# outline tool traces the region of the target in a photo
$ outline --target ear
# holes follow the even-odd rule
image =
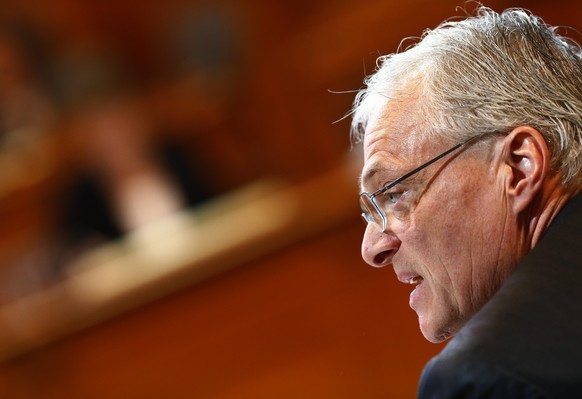
[[[528,126],[520,126],[511,131],[503,140],[500,160],[507,174],[505,179],[506,191],[510,207],[516,215],[524,211],[533,201],[542,188],[544,181],[550,172],[550,154],[545,139],[536,129]]]

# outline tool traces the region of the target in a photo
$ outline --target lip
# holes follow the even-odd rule
[[[414,310],[416,310],[420,302],[423,290],[423,286],[424,278],[416,273],[412,272],[398,272],[397,275],[398,280],[403,283],[407,284],[416,285],[410,294],[409,301],[409,306]]]
[[[410,294],[409,299],[409,307],[416,311],[417,310],[420,303],[422,296],[423,291],[424,293],[424,285],[423,281],[425,280],[420,280]]]
[[[401,273],[397,273],[397,279],[401,282],[407,284],[418,284],[419,280],[423,280],[422,276],[418,275],[417,273],[411,272],[399,272]]]

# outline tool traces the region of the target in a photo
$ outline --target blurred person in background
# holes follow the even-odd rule
[[[60,222],[59,229],[62,233],[61,254],[56,267],[65,270],[73,260],[87,250],[124,236],[210,198],[210,191],[195,162],[173,137],[162,128],[142,88],[144,84],[135,78],[129,62],[111,51],[112,45],[103,45],[82,49],[62,60],[62,96],[67,122],[67,140],[71,161],[76,169],[69,173],[69,181],[60,195]]]
[[[134,74],[127,59],[116,57],[115,46],[98,42],[63,52],[53,59],[54,102],[59,106],[55,135],[58,139],[58,159],[53,159],[58,172],[58,181],[52,183],[52,192],[49,200],[45,199],[43,212],[50,215],[49,232],[32,238],[5,261],[0,274],[0,301],[20,296],[48,286],[64,277],[73,262],[88,251],[210,199],[214,194],[198,161],[181,141],[160,122],[143,86],[144,82],[132,78]],[[0,88],[5,88],[0,98],[0,124],[10,157],[14,157],[16,149],[38,148],[37,152],[28,151],[31,162],[23,163],[22,174],[1,170],[20,184],[29,175],[34,175],[32,167],[42,160],[47,148],[40,135],[45,132],[40,128],[48,123],[50,114],[33,89],[29,75],[22,55],[12,43],[0,36],[0,67],[5,73],[0,79]]]
[[[197,9],[177,15],[159,34],[160,45],[158,62],[161,75],[156,77],[142,73],[143,65],[105,37],[94,38],[92,44],[74,48],[61,61],[61,85],[63,101],[71,128],[68,137],[77,171],[62,197],[62,229],[65,239],[63,258],[59,262],[63,268],[74,258],[88,249],[122,237],[182,210],[201,204],[219,193],[214,177],[217,151],[224,155],[220,161],[221,166],[232,164],[233,153],[226,154],[225,138],[217,127],[224,117],[226,98],[231,97],[233,89],[229,84],[236,60],[232,34],[227,21],[214,13],[208,12]],[[243,168],[229,170],[228,184],[232,184]],[[219,142],[218,149],[209,145],[212,140]]]
[[[56,119],[52,144],[58,149],[52,158],[56,178],[50,181],[51,195],[32,204],[33,210],[46,217],[50,226],[6,256],[0,251],[0,299],[16,297],[51,284],[65,276],[70,265],[88,250],[118,239],[182,210],[196,206],[251,179],[245,150],[235,138],[238,132],[229,130],[228,125],[239,71],[239,38],[221,7],[188,7],[151,32],[144,42],[149,48],[141,55],[139,46],[109,36],[110,32],[89,25],[85,33],[75,37],[60,36],[53,31],[43,32],[42,38],[53,39],[50,55],[42,41],[25,29],[0,29],[0,186],[9,194],[16,184],[22,185],[33,179],[42,180],[34,166],[45,161],[47,146],[42,139],[46,127]],[[51,97],[45,98],[43,83],[50,83]],[[23,214],[31,208],[24,204],[16,209]],[[224,170],[228,178],[214,178]],[[17,213],[4,207],[0,211]],[[23,225],[18,219],[13,225]],[[157,56],[150,59],[149,52]]]
[[[367,87],[359,93],[354,104],[352,134],[355,141],[363,143],[364,160],[360,200],[367,226],[362,245],[362,256],[372,267],[392,267],[399,281],[414,286],[408,305],[417,313],[421,331],[428,341],[439,342],[452,338],[444,350],[427,365],[420,381],[418,398],[576,398],[582,391],[582,339],[582,292],[576,284],[582,277],[581,227],[582,223],[582,94],[582,52],[579,46],[533,15],[519,8],[497,13],[481,6],[474,17],[446,22],[434,30],[426,31],[419,42],[402,52],[380,58],[377,71],[366,80]]]

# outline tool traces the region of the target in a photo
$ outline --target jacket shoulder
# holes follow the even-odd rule
[[[502,399],[506,398],[519,399],[546,399],[552,397],[540,387],[507,369],[475,359],[456,356],[437,356],[426,366],[420,381],[418,393],[418,399],[448,399],[459,398],[484,399],[489,398]]]

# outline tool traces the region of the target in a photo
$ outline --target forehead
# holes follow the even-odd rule
[[[397,100],[385,100],[371,113],[363,140],[364,162],[361,178],[362,187],[368,185],[377,186],[379,180],[394,179],[425,161],[435,145],[429,141],[426,132],[422,130],[414,98]]]

